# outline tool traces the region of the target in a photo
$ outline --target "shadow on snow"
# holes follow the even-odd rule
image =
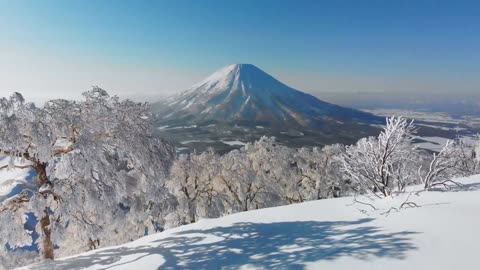
[[[407,251],[416,249],[412,242],[410,236],[417,233],[407,231],[391,233],[383,232],[380,228],[367,225],[374,219],[366,218],[355,221],[322,222],[310,221],[266,223],[236,223],[229,227],[217,227],[205,230],[190,230],[177,233],[165,239],[154,240],[150,242],[152,246],[120,247],[100,251],[90,255],[85,255],[63,261],[50,262],[34,269],[81,269],[95,265],[95,269],[113,269],[116,265],[135,269],[135,262],[143,259],[148,260],[148,256],[159,254],[165,260],[157,259],[157,263],[150,269],[235,269],[246,264],[257,268],[278,269],[303,269],[305,263],[323,260],[333,260],[342,257],[351,257],[363,260],[367,260],[377,257],[384,257],[398,259],[405,259]]]

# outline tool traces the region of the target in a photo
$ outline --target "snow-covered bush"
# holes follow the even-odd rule
[[[162,229],[164,218],[176,206],[176,200],[163,185],[174,156],[174,147],[152,135],[152,116],[148,105],[127,100],[121,101],[98,87],[84,93],[84,101],[52,100],[40,108],[31,103],[25,103],[23,98],[18,92],[8,99],[0,99],[0,148],[3,155],[24,159],[37,175],[37,190],[25,189],[20,193],[2,202],[0,206],[0,253],[13,254],[26,246],[33,246],[46,258],[53,258],[103,246],[122,243],[143,236],[146,232]],[[26,214],[32,214],[38,222],[34,233],[24,229]]]
[[[439,184],[443,184],[451,179],[452,171],[456,169],[460,161],[457,157],[459,153],[452,140],[448,140],[445,145],[439,153],[433,153],[433,157],[429,165],[430,166],[423,177],[420,172],[422,168],[419,168],[419,174],[426,190],[431,189],[435,185]]]
[[[416,155],[415,148],[412,144],[412,133],[415,128],[413,123],[402,117],[392,117],[386,119],[386,126],[378,137],[361,138],[355,145],[347,146],[345,154],[341,156],[342,165],[342,171],[350,178],[359,185],[362,190],[369,192],[377,196],[384,197],[390,196],[394,190],[403,191],[406,185],[413,181],[415,174],[415,165]]]
[[[419,168],[419,176],[424,184],[424,188],[428,190],[434,187],[439,186],[447,187],[451,184],[457,184],[452,179],[452,178],[472,175],[478,172],[478,163],[476,160],[476,153],[477,141],[473,142],[464,138],[458,138],[454,140],[448,140],[445,145],[439,153],[434,153],[428,167],[422,175],[422,168]]]

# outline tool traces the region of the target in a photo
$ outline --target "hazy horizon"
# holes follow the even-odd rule
[[[22,92],[28,100],[44,100],[52,98],[77,98],[94,84],[120,96],[166,96],[186,89],[218,69],[233,63],[252,63],[291,87],[322,97],[326,94],[380,93],[387,95],[431,95],[440,94],[453,97],[479,95],[480,76],[479,59],[480,38],[478,34],[480,4],[472,1],[404,1],[394,2],[374,1],[368,5],[355,1],[328,2],[324,1],[244,1],[237,3],[221,1],[121,1],[1,1],[0,13],[0,96],[5,96],[14,91]]]

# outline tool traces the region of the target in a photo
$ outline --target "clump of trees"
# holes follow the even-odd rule
[[[203,217],[216,217],[231,213],[306,201],[341,196],[343,192],[347,192],[347,181],[339,171],[340,164],[336,157],[344,152],[344,147],[340,145],[327,146],[322,149],[316,148],[311,149],[307,148],[296,149],[277,144],[274,138],[263,137],[258,141],[248,144],[241,149],[232,151],[222,156],[217,155],[212,150],[199,154],[182,155],[174,163],[167,186],[177,199],[180,207],[177,213],[178,224],[194,222]]]
[[[433,153],[432,157],[426,158],[425,153],[413,146],[412,142],[415,129],[413,122],[401,117],[386,118],[386,126],[378,137],[371,137],[360,139],[355,145],[347,146],[344,154],[340,156],[343,171],[347,177],[357,183],[363,192],[367,192],[379,197],[389,197],[394,192],[403,192],[407,185],[423,183],[425,190],[430,190],[434,187],[441,186],[448,188],[452,185],[460,185],[451,179],[460,176],[465,176],[478,173],[478,143],[469,142],[464,138],[459,138],[447,141],[440,153]]]
[[[152,231],[161,229],[165,222],[164,218],[177,202],[164,186],[168,171],[175,154],[173,146],[152,135],[152,116],[149,105],[111,97],[102,89],[96,88],[83,94],[84,100],[79,102],[63,100],[53,100],[40,107],[27,103],[18,92],[7,98],[0,99],[0,153],[10,158],[23,161],[22,168],[29,167],[36,173],[36,189],[26,189],[0,203],[0,255],[7,257],[16,252],[22,253],[24,247],[34,245],[44,258],[52,259],[57,256],[63,256],[86,250],[133,240],[144,235],[146,228]],[[33,216],[36,221],[34,232],[26,230],[27,216]]]

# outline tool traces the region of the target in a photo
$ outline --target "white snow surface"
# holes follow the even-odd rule
[[[410,192],[388,199],[371,200],[358,196],[357,201],[367,202],[375,206],[377,211],[367,205],[353,202],[352,197],[315,201],[292,205],[240,213],[216,219],[205,219],[193,224],[183,226],[145,237],[133,242],[115,247],[105,248],[54,261],[27,266],[21,269],[204,269],[343,269],[347,270],[376,269],[402,270],[409,269],[478,269],[478,244],[480,240],[480,175],[457,180],[464,184],[464,188],[445,192],[441,191],[421,192],[417,195],[412,191],[421,190],[420,186],[410,188]],[[408,199],[420,207],[406,208],[385,214],[392,207],[398,207]]]
[[[0,173],[0,197],[5,196],[11,193],[16,186],[22,184],[26,183],[26,179],[29,174],[30,169],[26,168],[24,169],[14,168],[8,169],[10,168],[3,168]],[[2,157],[0,160],[0,167],[5,167],[9,162],[10,157]],[[26,165],[28,164],[23,164],[16,160],[15,164],[20,165]]]
[[[206,78],[202,81],[192,86],[189,90],[192,90],[198,88],[202,86],[205,86],[205,91],[209,91],[213,89],[219,89],[228,87],[229,86],[231,77],[235,75],[235,70],[239,68],[240,64],[232,64],[218,70]]]
[[[247,143],[242,142],[237,140],[231,141],[223,140],[219,140],[223,143],[231,146],[238,145],[245,146]]]
[[[438,137],[418,136],[414,136],[414,138],[421,140],[425,142],[419,142],[414,144],[419,148],[425,149],[437,152],[440,152],[445,145],[446,143],[449,139],[448,138]]]

